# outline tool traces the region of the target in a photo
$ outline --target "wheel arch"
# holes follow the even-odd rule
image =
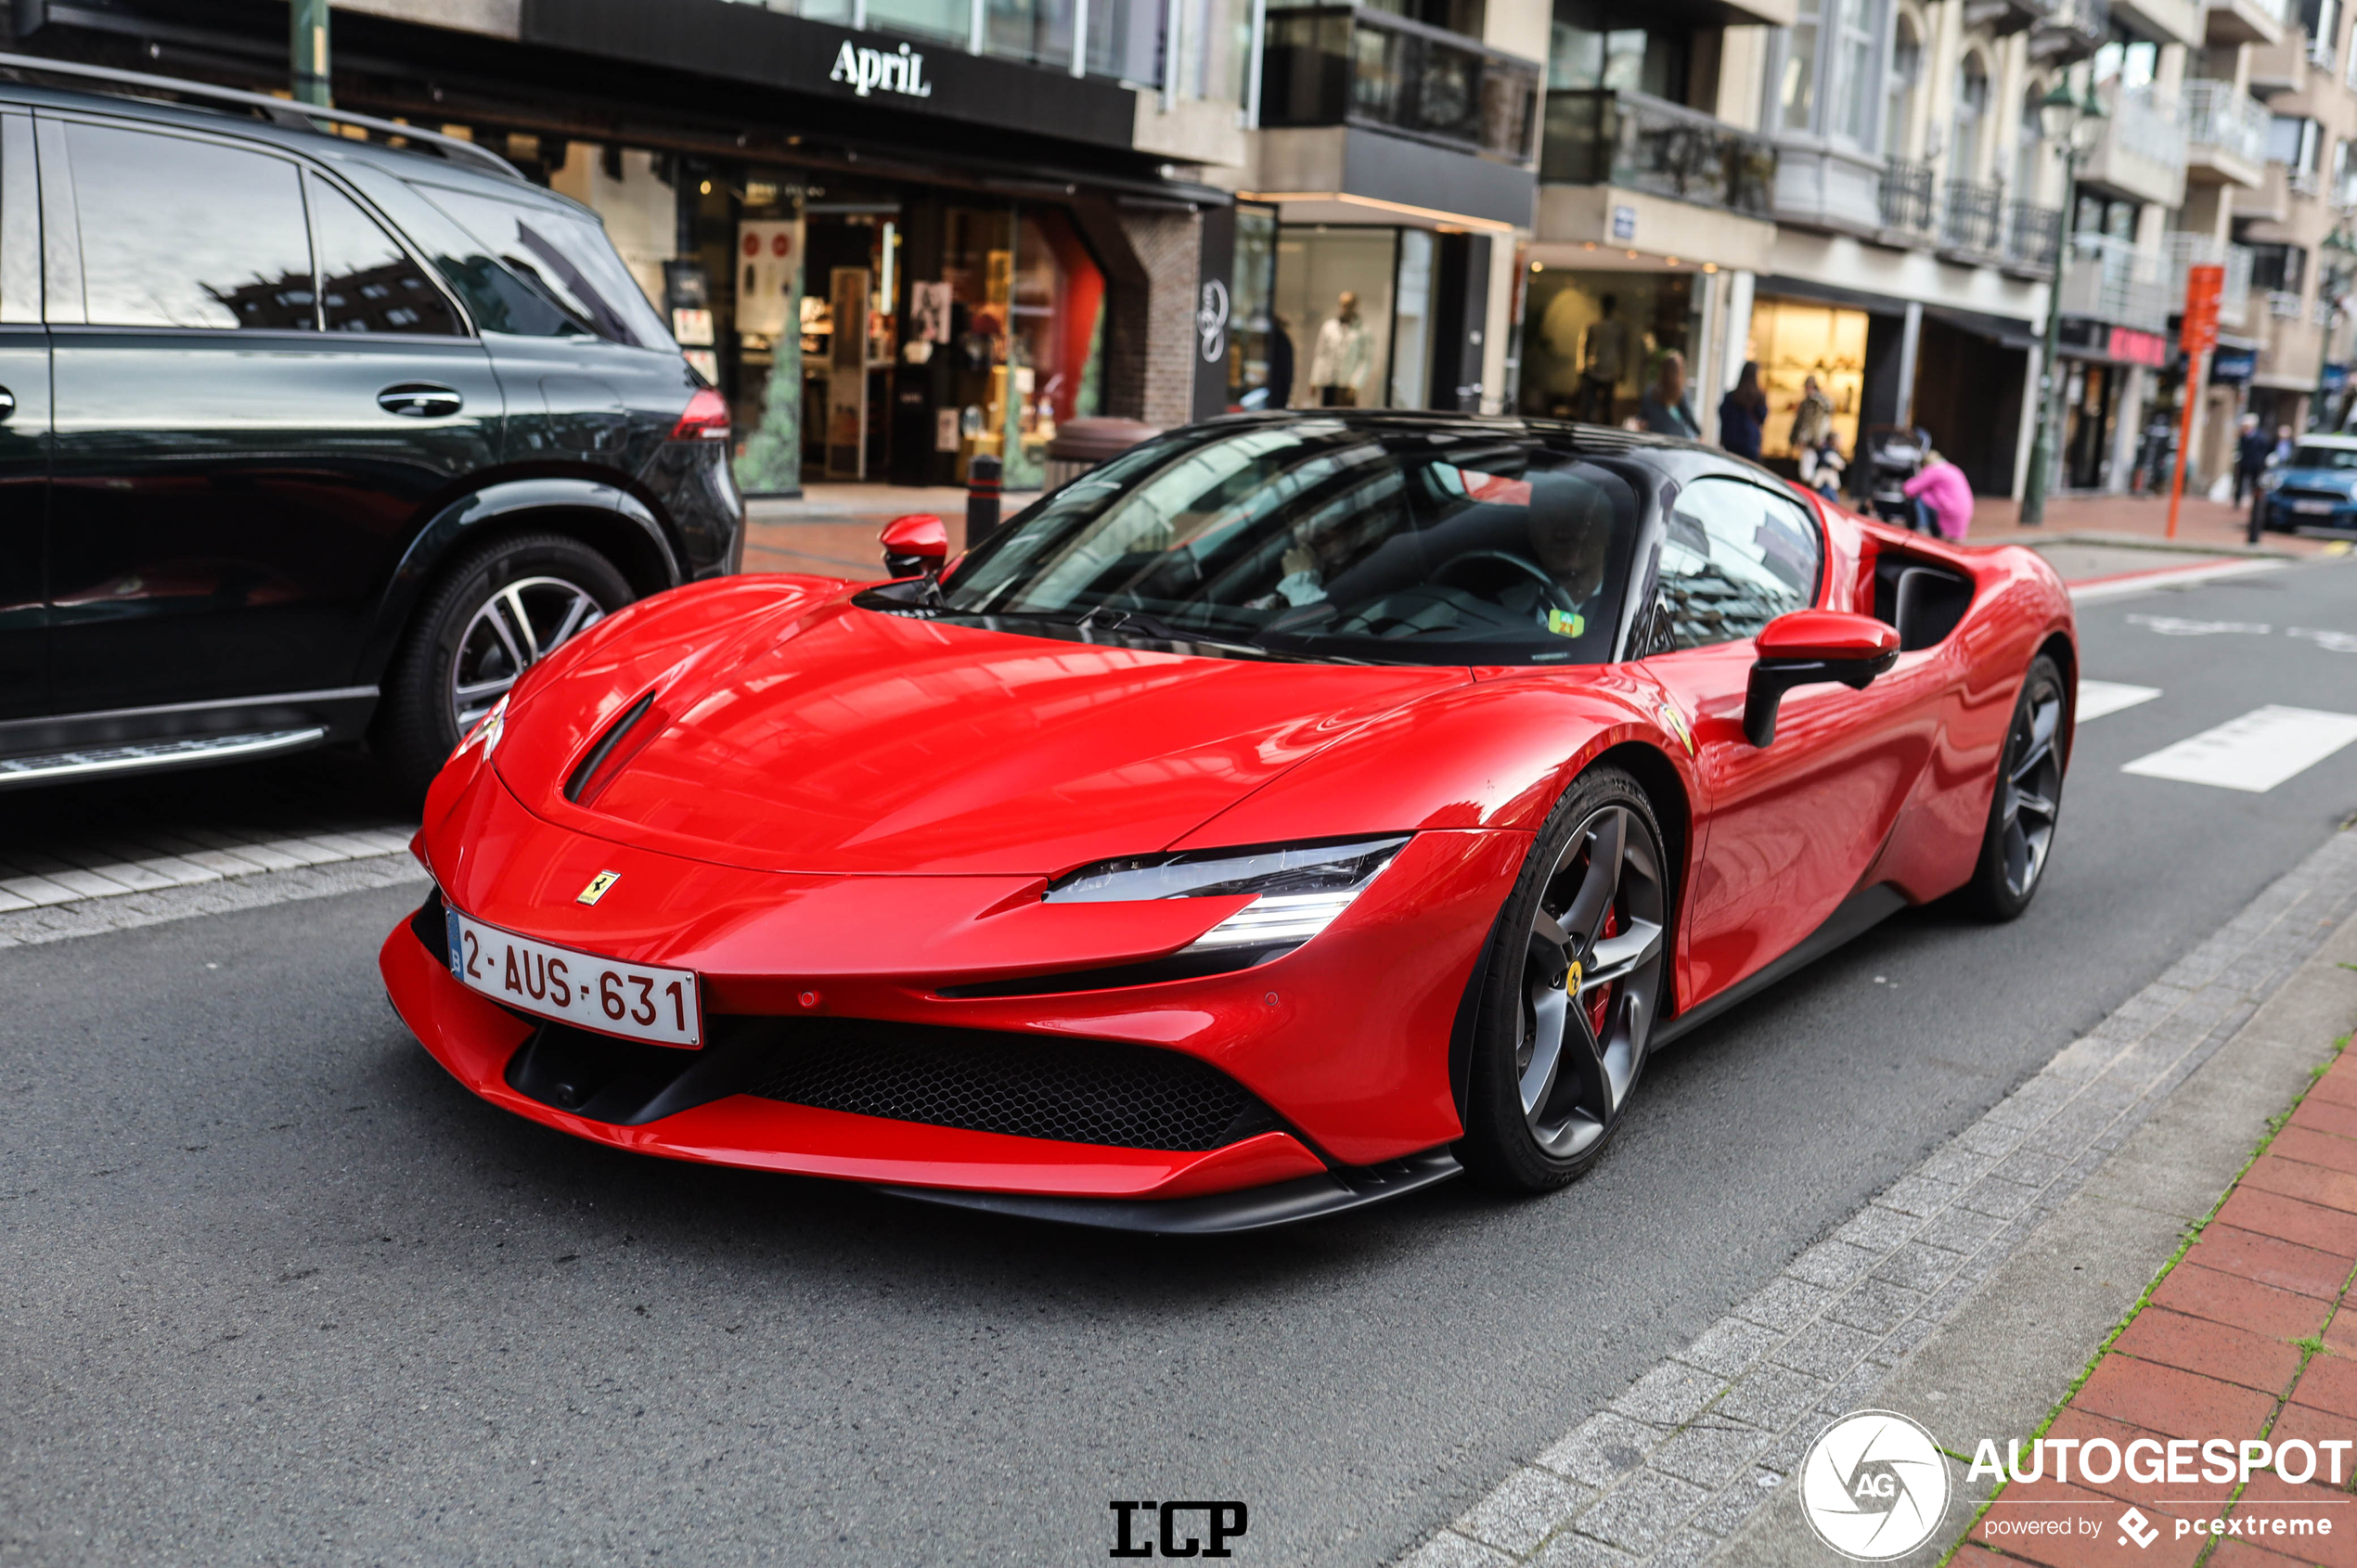
[[[412,538],[378,598],[355,679],[367,683],[380,679],[426,591],[457,554],[483,541],[528,532],[553,532],[577,540],[610,559],[640,598],[683,582],[680,558],[661,519],[643,499],[611,483],[565,478],[509,479],[484,486],[444,507]]]
[[[2070,699],[2067,706],[2069,721],[2063,738],[2063,748],[2066,772],[2075,746],[2079,674],[2074,642],[2067,634],[2058,630],[2050,634],[2036,649],[2036,654],[2042,654],[2054,661]]]
[[[1677,1014],[1677,940],[1682,922],[1681,899],[1691,880],[1689,857],[1693,838],[1693,809],[1682,776],[1665,752],[1643,741],[1630,739],[1612,745],[1586,760],[1565,777],[1555,797],[1559,801],[1583,777],[1600,766],[1616,766],[1630,775],[1645,793],[1662,832],[1671,884],[1665,901],[1669,923],[1664,938],[1668,959],[1658,1016],[1663,1021]],[[1449,1066],[1452,1101],[1462,1126],[1467,1114],[1472,1046],[1482,995],[1505,908],[1502,905],[1481,948],[1451,1026]]]

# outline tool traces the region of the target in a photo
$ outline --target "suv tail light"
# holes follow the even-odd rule
[[[717,390],[707,387],[697,390],[668,438],[674,441],[727,441],[730,435],[730,414],[726,401]]]

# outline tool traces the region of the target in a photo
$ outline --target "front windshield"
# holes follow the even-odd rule
[[[975,550],[943,585],[948,613],[1061,623],[1153,638],[1241,644],[1280,655],[1426,663],[1595,663],[1610,660],[1636,527],[1641,470],[1625,458],[1553,450],[1516,432],[1365,427],[1318,418],[1189,431],[1140,446],[1063,488]]]
[[[2288,466],[2297,469],[2357,469],[2357,448],[2328,447],[2317,445],[2300,445],[2296,448]]]

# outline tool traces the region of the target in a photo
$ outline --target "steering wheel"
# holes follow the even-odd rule
[[[1504,565],[1529,576],[1539,584],[1546,603],[1567,615],[1578,615],[1579,605],[1555,578],[1533,562],[1506,551],[1495,549],[1478,549],[1461,553],[1441,564],[1431,575],[1434,582],[1446,584],[1461,567],[1472,562],[1493,562]]]

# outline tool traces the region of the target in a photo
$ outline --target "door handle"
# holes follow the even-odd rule
[[[0,387],[0,421],[5,421],[12,416],[16,409],[16,401],[11,391],[4,387]]]
[[[431,383],[405,383],[384,389],[377,397],[378,405],[389,413],[406,417],[424,418],[447,417],[458,413],[463,406],[462,395],[451,388]]]

